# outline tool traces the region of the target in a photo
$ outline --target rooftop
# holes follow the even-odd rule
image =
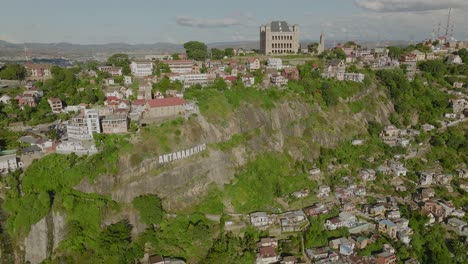
[[[150,108],[164,107],[173,106],[183,105],[185,104],[185,100],[181,98],[175,97],[170,97],[172,98],[168,98],[156,99],[148,100],[147,102]]]
[[[271,31],[274,32],[291,32],[291,30],[287,22],[285,21],[273,21],[270,23]]]

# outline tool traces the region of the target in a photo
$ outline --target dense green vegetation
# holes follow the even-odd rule
[[[400,115],[400,119],[394,121],[399,122],[395,125],[407,125],[413,124],[416,117],[420,124],[429,123],[435,124],[437,120],[440,120],[444,112],[448,112],[448,102],[449,96],[431,85],[425,85],[421,80],[417,79],[412,82],[408,81],[402,71],[396,70],[383,70],[377,72],[377,77],[388,90],[396,111]]]
[[[281,207],[275,200],[302,188],[313,189],[317,187],[315,182],[310,181],[307,177],[306,173],[299,168],[292,167],[288,156],[280,153],[271,153],[258,156],[255,160],[249,163],[236,177],[235,181],[230,185],[225,186],[225,196],[230,200],[237,212],[249,213],[253,211],[275,211]]]
[[[196,41],[191,41],[184,44],[184,47],[186,51],[187,56],[189,59],[193,59],[199,61],[204,61],[207,57],[208,59],[208,49],[206,45],[204,43]]]
[[[122,73],[125,75],[129,75],[131,71],[129,65],[130,65],[130,61],[128,56],[127,54],[117,53],[119,54],[115,54],[108,58],[107,62],[106,64],[111,66],[122,67]]]
[[[133,201],[133,205],[139,212],[140,217],[142,222],[148,224],[159,224],[162,220],[164,212],[161,204],[161,200],[155,195],[147,195],[143,196],[136,197]]]
[[[10,214],[7,223],[7,227],[10,233],[18,236],[27,234],[31,225],[37,222],[46,215],[51,207],[60,208],[62,205],[67,212],[70,220],[75,218],[79,221],[86,221],[86,228],[94,227],[99,228],[100,218],[92,218],[101,214],[102,207],[110,201],[106,198],[95,195],[86,195],[73,190],[72,187],[76,185],[85,177],[91,180],[102,174],[112,175],[118,173],[118,157],[117,144],[125,144],[123,140],[116,138],[105,142],[104,151],[89,157],[84,156],[51,154],[39,160],[35,160],[25,172],[20,182],[18,173],[8,175],[5,180],[6,184],[11,187],[5,200],[4,207]],[[96,208],[95,215],[86,211],[92,212],[92,208]]]
[[[17,64],[7,64],[4,69],[0,70],[0,79],[11,80],[24,80],[27,74],[27,72],[24,66]]]

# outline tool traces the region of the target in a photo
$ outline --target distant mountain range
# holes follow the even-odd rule
[[[58,43],[32,43],[16,44],[0,40],[0,60],[20,60],[35,58],[64,58],[72,60],[87,60],[92,59],[103,60],[112,54],[117,53],[127,53],[133,57],[141,57],[147,54],[169,54],[179,52],[184,52],[183,45],[163,42],[151,44],[135,44],[119,43],[97,44],[73,44],[64,42]],[[258,49],[259,45],[259,41],[239,41],[235,42],[225,42],[207,43],[208,48],[233,48]],[[360,42],[361,46],[372,47],[386,45],[407,45],[408,41],[393,41],[389,42]],[[314,42],[317,40],[300,40],[304,44]],[[328,41],[327,46],[331,46],[335,43],[345,42],[336,40],[332,43]]]

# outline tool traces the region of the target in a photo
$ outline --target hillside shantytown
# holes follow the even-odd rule
[[[468,138],[466,134],[468,115],[468,43],[447,34],[404,45],[368,45],[355,40],[327,41],[327,31],[306,44],[301,35],[302,25],[290,21],[274,20],[258,26],[258,49],[236,47],[210,48],[201,41],[186,41],[183,52],[142,54],[116,53],[102,60],[71,61],[69,65],[39,62],[29,58],[0,61],[0,231],[0,263],[132,263],[153,264],[220,263],[294,264],[299,263],[406,263],[467,263],[468,209]]]

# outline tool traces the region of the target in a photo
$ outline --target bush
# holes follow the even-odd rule
[[[146,195],[144,196],[140,196],[135,198],[132,203],[134,207],[138,210],[142,222],[148,224],[158,224],[162,221],[164,214],[160,198],[155,195]]]

